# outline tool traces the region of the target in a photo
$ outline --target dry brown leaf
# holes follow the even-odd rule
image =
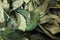
[[[3,0],[3,7],[6,8],[4,9],[9,8],[9,4],[7,0]]]
[[[19,7],[23,4],[23,0],[15,0],[17,1],[13,2],[12,6],[13,4],[13,10],[17,9]]]
[[[32,0],[38,5],[40,5],[40,0]]]
[[[47,30],[53,34],[55,34],[59,32],[60,32],[60,28],[58,26],[54,25],[49,25],[45,27]]]
[[[33,1],[31,1],[28,6],[28,11],[30,12],[34,10],[34,8],[32,2]]]
[[[24,0],[25,3],[27,3],[31,0]]]
[[[41,18],[40,19],[40,24],[42,24],[50,21],[50,17],[51,16],[47,15]]]
[[[0,1],[0,22],[3,23],[5,21],[4,16],[4,12],[1,0]]]
[[[60,19],[59,16],[51,14],[50,13],[50,17],[56,21],[58,23],[60,23]]]

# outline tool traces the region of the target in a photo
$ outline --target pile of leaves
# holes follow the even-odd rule
[[[50,38],[58,40],[60,38],[54,35],[58,34],[56,33],[60,33],[60,13],[59,15],[60,11],[60,9],[55,5],[60,5],[60,4],[57,4],[57,0],[0,0],[0,40],[37,40],[39,39],[32,39],[32,37],[35,38],[34,35],[36,35],[36,36],[39,35],[41,35],[39,36],[37,36],[41,39],[38,40],[44,40],[46,39],[43,39],[44,36],[42,36],[44,34],[50,37]],[[34,30],[37,30],[35,32],[37,32],[37,35],[35,34],[33,32],[31,36],[31,31],[34,32]],[[55,8],[56,6],[58,8]],[[41,32],[42,34],[42,35],[40,34]],[[46,40],[49,40],[47,38]],[[54,5],[55,7],[53,7]],[[39,37],[41,36],[41,38]]]

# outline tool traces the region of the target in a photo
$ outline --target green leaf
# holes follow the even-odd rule
[[[27,24],[26,31],[30,31],[36,28],[38,24],[39,17],[39,13],[34,13],[32,16],[29,24]]]
[[[27,21],[27,25],[30,21],[30,13],[22,9],[19,8],[15,11],[18,13],[24,16]]]
[[[39,19],[38,14],[39,13],[33,14],[33,15],[30,19],[30,14],[26,11],[21,9],[17,9],[16,12],[18,12],[18,13],[23,15],[26,19],[27,23],[28,21],[26,28],[24,26],[25,30],[25,31],[29,30],[27,31],[32,30],[37,26],[37,20]],[[23,27],[22,25],[21,27]]]

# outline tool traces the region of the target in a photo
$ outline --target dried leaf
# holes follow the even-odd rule
[[[4,16],[4,12],[1,0],[0,1],[0,22],[3,23],[5,21]]]
[[[13,10],[17,9],[19,6],[20,8],[23,3],[23,0],[15,0],[17,1],[13,2],[12,6],[13,4]]]
[[[53,34],[55,34],[59,32],[60,32],[60,28],[56,25],[49,25],[45,27],[47,30]]]
[[[42,0],[33,0],[35,4],[40,5],[40,1]]]
[[[46,0],[43,4],[36,8],[37,9],[33,12],[37,13],[36,12],[40,13],[40,17],[44,16],[46,14],[47,8],[49,1],[50,0]]]
[[[24,0],[25,3],[27,3],[31,0]]]
[[[31,1],[28,6],[28,11],[31,12],[34,10],[34,5],[33,7],[32,1]]]
[[[50,35],[52,34],[48,32],[44,27],[39,24],[39,26],[45,33],[46,34],[50,37],[54,39],[58,39],[58,38],[52,35]]]
[[[3,0],[3,8],[6,9],[8,8],[8,10],[10,6],[7,0]]]
[[[40,19],[40,24],[42,24],[50,21],[51,19],[49,15],[47,15],[41,18]]]
[[[53,19],[58,23],[60,23],[60,20],[59,16],[51,14],[49,14],[52,19]]]

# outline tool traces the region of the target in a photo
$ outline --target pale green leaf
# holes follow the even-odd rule
[[[22,9],[17,9],[16,12],[24,16],[27,21],[28,24],[30,21],[31,16],[30,13]]]
[[[20,21],[21,19],[20,24],[18,28],[20,30],[25,31],[26,27],[26,20],[23,15],[17,13],[17,16],[21,16],[19,17]]]

